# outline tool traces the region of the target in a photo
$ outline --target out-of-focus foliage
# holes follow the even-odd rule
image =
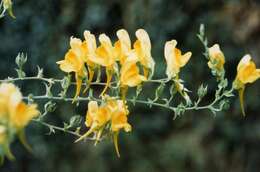
[[[166,68],[163,51],[165,41],[176,39],[180,48],[185,52],[192,50],[193,56],[181,74],[189,90],[193,90],[195,97],[197,88],[204,82],[208,82],[208,92],[212,95],[205,98],[205,103],[213,98],[214,82],[202,53],[203,47],[196,36],[200,23],[204,23],[206,27],[206,33],[209,40],[209,46],[218,43],[225,54],[226,60],[225,66],[228,79],[233,80],[236,74],[236,67],[243,54],[251,53],[257,66],[260,66],[260,4],[252,0],[198,0],[194,1],[184,0],[127,0],[123,1],[117,0],[37,0],[13,0],[13,10],[16,16],[15,20],[7,16],[0,20],[0,77],[4,78],[16,74],[14,60],[17,54],[22,51],[28,54],[29,63],[24,68],[29,74],[37,69],[37,64],[44,68],[44,75],[53,77],[61,78],[63,74],[58,68],[55,62],[63,58],[68,46],[70,36],[84,37],[80,34],[86,29],[90,30],[95,34],[105,33],[116,40],[115,32],[122,27],[128,30],[133,42],[135,29],[144,28],[150,35],[152,43],[152,53],[156,62],[155,77],[166,77],[164,73]],[[53,135],[45,135],[49,131],[41,126],[34,124],[27,128],[28,141],[33,148],[33,154],[29,154],[19,143],[12,145],[17,160],[13,162],[6,162],[0,171],[51,171],[64,172],[75,171],[79,172],[88,171],[182,171],[258,171],[260,167],[260,125],[259,108],[260,102],[259,81],[255,84],[246,88],[245,96],[246,118],[241,117],[238,99],[234,99],[229,111],[219,113],[214,117],[209,111],[189,112],[173,121],[172,116],[167,110],[156,108],[150,109],[141,105],[129,107],[132,114],[129,122],[134,130],[128,135],[122,135],[120,142],[121,159],[117,158],[110,142],[103,142],[94,148],[92,142],[73,143],[76,138],[60,133]],[[61,125],[61,121],[69,120],[71,116],[78,114],[85,115],[87,104],[82,104],[76,108],[69,103],[58,102],[58,108],[55,112],[48,114],[47,118],[52,122]],[[25,95],[32,91],[36,94],[40,94],[44,89],[31,82],[24,82],[19,85]],[[143,89],[150,90],[149,86],[145,85]],[[142,97],[148,96],[142,93]]]

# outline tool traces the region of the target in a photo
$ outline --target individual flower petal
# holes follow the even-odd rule
[[[127,54],[130,52],[131,48],[131,41],[128,33],[125,29],[121,29],[116,32],[118,33],[116,33],[119,40],[114,44],[116,56],[118,57],[121,64],[123,64],[127,57]]]
[[[60,65],[60,69],[65,72],[69,73],[72,72],[76,72],[76,73],[82,70],[82,69],[84,65],[84,63],[82,59],[73,52],[75,51],[70,50],[66,53],[65,58],[66,59],[57,62],[57,65],[58,63]]]
[[[140,63],[144,66],[144,76],[147,77],[148,77],[148,70],[152,71],[151,72],[151,76],[153,74],[155,63],[151,55],[151,42],[149,36],[145,30],[143,29],[138,29],[135,34],[136,34],[137,39],[135,43],[134,44],[134,48],[139,58]]]
[[[84,33],[85,41],[83,43],[85,47],[86,45],[86,55],[84,59],[84,60],[89,66],[94,67],[95,64],[90,60],[90,57],[95,56],[95,52],[97,48],[95,35],[91,34],[91,32],[89,31],[84,31]]]
[[[94,118],[97,114],[98,110],[98,103],[95,101],[90,101],[88,104],[88,110],[86,115],[86,119],[85,123],[87,127],[89,127],[93,124]]]

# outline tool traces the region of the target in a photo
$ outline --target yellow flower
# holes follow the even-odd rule
[[[225,58],[223,53],[220,48],[218,44],[215,44],[211,47],[210,47],[208,51],[209,51],[209,59],[210,57],[208,64],[209,68],[217,70],[219,72],[223,70],[225,62]]]
[[[96,101],[90,101],[88,105],[88,111],[86,117],[86,123],[85,123],[87,127],[93,127],[91,126],[100,127],[107,123],[110,118],[110,116],[109,112],[106,108],[105,106],[98,107],[98,105]]]
[[[150,69],[151,73],[150,76],[152,76],[154,69],[155,63],[151,55],[151,44],[149,36],[145,30],[143,29],[138,29],[135,34],[137,38],[136,42],[134,44],[134,48],[136,52],[140,62],[144,67],[144,76],[147,77],[148,77],[148,72]]]
[[[114,102],[109,104],[109,107],[112,112],[111,123],[111,129],[113,132],[117,132],[122,129],[123,129],[127,132],[131,131],[131,126],[127,121],[127,115],[129,114],[129,110],[128,112],[127,107],[122,100],[114,100]]]
[[[120,156],[118,142],[118,138],[119,132],[122,128],[123,129],[127,132],[130,132],[132,129],[131,125],[128,122],[127,116],[129,113],[129,112],[126,105],[125,105],[123,100],[109,100],[107,105],[110,110],[112,115],[111,118],[111,130],[113,133],[113,139],[116,152],[119,158]]]
[[[103,106],[99,107],[96,101],[90,101],[88,104],[88,112],[87,110],[85,125],[90,128],[86,133],[77,140],[75,141],[77,142],[83,139],[88,136],[92,133],[94,132],[98,132],[98,133],[97,142],[102,134],[103,128],[108,121],[110,120],[111,116],[111,114],[109,110],[106,106]]]
[[[77,85],[76,92],[74,97],[74,101],[75,99],[80,93],[82,82],[82,80],[84,76],[84,61],[82,60],[86,59],[86,55],[87,51],[86,47],[82,42],[80,39],[75,38],[71,38],[70,43],[71,49],[66,53],[65,58],[66,59],[56,62],[60,65],[60,69],[65,72],[69,73],[71,72],[75,72],[76,84]]]
[[[88,136],[92,133],[94,133],[94,139],[96,140],[95,144],[98,142],[102,134],[103,130],[107,130],[109,125],[110,127],[109,131],[113,135],[113,139],[116,152],[118,156],[120,156],[119,152],[118,143],[118,135],[121,129],[124,129],[124,131],[129,132],[132,130],[131,126],[128,122],[128,121],[127,117],[129,113],[128,108],[125,104],[123,100],[117,100],[113,97],[105,96],[103,96],[104,103],[100,106],[97,105],[99,104],[95,101],[90,101],[88,104],[88,112],[87,110],[85,125],[90,128],[89,129],[88,131],[77,140],[75,141],[77,142],[83,139]]]
[[[122,65],[120,72],[120,90],[123,101],[125,101],[126,96],[128,89],[128,87],[135,87],[139,85],[144,81],[146,81],[146,77],[143,76],[139,74],[139,69],[137,65],[138,60],[137,53],[136,55],[135,51],[131,51]]]
[[[119,58],[120,64],[123,64],[125,61],[127,57],[127,55],[131,50],[131,41],[129,35],[127,31],[123,29],[121,29],[116,32],[118,33],[116,33],[119,40],[114,44],[116,56],[117,57]]]
[[[95,56],[95,54],[96,48],[97,48],[95,35],[91,34],[90,31],[84,31],[85,42],[84,40],[83,44],[86,48],[86,53],[87,53],[84,59],[82,60],[87,63],[88,73],[88,84],[84,91],[85,93],[89,87],[92,80],[93,80],[94,74],[95,65],[90,59],[91,56]]]
[[[10,16],[14,18],[16,18],[13,13],[12,8],[13,4],[12,0],[4,0],[2,1],[3,3],[4,10],[7,10]]]
[[[138,59],[136,53],[133,51],[132,51],[127,58],[123,64],[120,71],[120,84],[121,86],[125,86],[134,87],[140,84],[141,84],[141,82],[146,80],[147,79],[143,76],[139,74],[139,69],[136,63],[138,62]]]
[[[110,38],[104,34],[102,34],[99,36],[99,40],[101,45],[96,49],[95,54],[92,55],[94,56],[89,56],[89,60],[90,60],[94,63],[105,67],[109,67],[113,65],[115,65],[114,64],[116,60],[115,52],[114,51],[114,47],[112,45]]]
[[[97,48],[95,35],[91,34],[90,31],[84,31],[85,42],[84,40],[83,44],[85,44],[87,53],[84,59],[84,60],[88,65],[93,66],[94,66],[94,63],[90,61],[90,58],[93,56],[95,56],[95,52]]]
[[[9,84],[5,83],[0,85],[0,100],[1,104],[0,105],[3,107],[0,107],[1,111],[5,114],[4,119],[5,120],[7,119],[11,126],[15,127],[18,131],[19,130],[23,128],[28,124],[31,119],[37,116],[38,116],[39,112],[37,109],[37,105],[35,104],[27,105],[23,102],[22,101],[22,95],[17,87],[16,88],[13,84]]]
[[[253,58],[248,54],[241,59],[237,67],[237,75],[235,80],[233,83],[234,88],[238,90],[239,91],[240,103],[243,115],[245,116],[245,113],[243,99],[244,94],[245,86],[247,83],[252,83],[256,81],[256,80],[260,78],[260,69],[256,69],[256,67],[255,63],[251,60]]]
[[[111,82],[114,70],[114,65],[116,61],[116,55],[114,49],[114,48],[109,37],[104,34],[102,34],[99,36],[99,40],[101,45],[96,49],[95,54],[96,55],[90,56],[89,57],[90,61],[91,61],[96,64],[106,67],[106,74],[107,78],[106,85],[101,94],[102,95],[104,94],[109,86],[110,82]]]
[[[30,148],[26,141],[24,132],[24,128],[30,121],[30,120],[39,115],[39,111],[37,109],[37,105],[35,104],[28,105],[23,102],[22,99],[22,95],[17,87],[10,83],[4,83],[0,85],[0,145],[5,156],[6,156],[11,160],[15,159],[11,152],[9,145],[11,140],[9,140],[9,138],[14,136],[12,135],[17,134],[22,144],[28,149],[30,149]],[[4,157],[0,155],[0,159]]]
[[[180,50],[176,48],[177,42],[176,40],[170,40],[172,41],[167,41],[165,45],[164,53],[167,65],[166,73],[169,79],[170,78],[177,77],[179,72],[180,72],[180,68],[186,65],[186,64],[189,60],[192,54],[191,52],[188,52],[183,55],[182,55]]]
[[[236,80],[237,80],[243,84],[252,83],[256,81],[260,76],[260,69],[256,69],[256,66],[254,62],[252,61],[251,60],[251,56],[249,55],[245,55],[241,60],[238,65],[237,68],[237,75]]]
[[[27,105],[23,102],[21,102],[16,108],[16,110],[12,113],[10,115],[11,122],[16,128],[20,129],[26,126],[30,121],[32,119],[37,116],[38,116],[39,112],[37,109],[37,104]]]

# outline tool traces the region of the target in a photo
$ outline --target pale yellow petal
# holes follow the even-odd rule
[[[117,36],[120,41],[122,52],[127,53],[131,48],[131,41],[129,35],[127,31],[123,29],[121,29],[117,31]]]
[[[190,59],[192,55],[192,53],[190,52],[185,53],[183,56],[182,54],[181,61],[181,67],[185,66]]]
[[[97,114],[98,110],[98,105],[96,101],[90,101],[88,104],[88,110],[86,114],[86,119],[85,124],[88,128],[89,127],[92,125],[94,118]]]
[[[166,61],[167,64],[166,73],[168,77],[169,78],[173,78],[171,77],[177,76],[175,75],[179,72],[179,68],[176,63],[176,56],[175,51],[177,43],[177,41],[175,40],[170,40],[172,41],[168,41],[165,43],[164,54]]]
[[[250,62],[252,57],[248,54],[244,56],[240,61],[237,67],[238,72],[242,66],[246,65]]]
[[[71,50],[70,50],[66,53],[65,58],[65,60],[59,61],[56,63],[60,65],[60,69],[65,72],[77,72],[81,70],[82,70],[84,64],[83,60],[77,57],[75,53]]]
[[[95,35],[91,34],[90,31],[84,31],[84,35],[85,39],[87,42],[88,47],[88,51],[93,53],[96,48],[97,48]]]
[[[123,29],[121,29],[117,31],[117,36],[119,40],[114,44],[115,51],[116,55],[118,57],[117,61],[118,59],[122,65],[127,57],[127,55],[131,49],[131,41],[129,35],[127,31]]]
[[[149,36],[145,30],[143,29],[138,29],[136,32],[137,41],[134,44],[134,48],[140,60],[140,62],[144,67],[149,69],[150,71],[151,69],[151,75],[153,74],[153,70],[154,70],[155,63],[151,55],[151,44]]]
[[[72,50],[78,58],[84,58],[86,51],[86,49],[83,49],[82,45],[82,41],[80,39],[71,37],[70,44],[71,48],[71,52]]]
[[[139,42],[143,42],[142,43],[143,48],[147,48],[148,51],[152,50],[151,49],[151,43],[148,33],[143,29],[138,29],[135,34],[136,34],[137,39],[141,41]]]
[[[245,77],[245,81],[244,79],[243,82],[248,83],[252,83],[259,79],[260,77],[259,73],[255,71],[256,72],[252,72],[246,79]]]

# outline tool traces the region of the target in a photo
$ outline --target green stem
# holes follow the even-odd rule
[[[78,133],[73,131],[67,130],[63,128],[56,126],[50,124],[36,119],[32,119],[32,121],[33,121],[49,128],[53,128],[52,129],[61,131],[65,133],[68,133],[78,137],[80,137],[82,136]],[[87,138],[90,140],[91,140],[91,138]]]
[[[61,83],[62,81],[62,79],[47,78],[34,76],[35,77],[31,77],[15,78],[9,78],[1,80],[0,81],[1,82],[9,82],[22,81],[33,80],[37,80],[44,81],[50,83]],[[161,79],[149,80],[145,82],[155,83],[158,83],[167,82],[167,78],[163,78]],[[101,85],[103,86],[107,84],[105,83],[95,82],[91,82],[90,85]],[[76,85],[76,83],[75,82],[71,82],[72,85]],[[111,82],[111,84],[116,84],[115,80],[114,82]],[[86,83],[82,83],[82,85],[86,85]]]

